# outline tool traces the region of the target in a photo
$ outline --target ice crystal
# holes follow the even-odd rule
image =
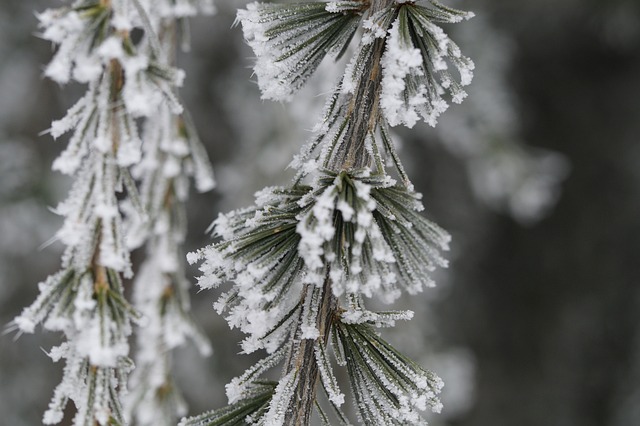
[[[203,260],[200,268],[204,274],[197,281],[202,288],[214,287],[227,280],[233,280],[236,284],[231,292],[223,294],[216,303],[219,308],[228,312],[227,319],[231,327],[237,327],[250,335],[243,343],[244,352],[252,352],[262,347],[277,348],[285,337],[275,330],[287,317],[295,302],[286,296],[292,291],[298,291],[305,262],[295,251],[300,238],[296,231],[296,216],[303,210],[297,203],[309,188],[286,190],[279,188],[270,188],[271,197],[260,196],[261,200],[271,199],[266,204],[221,215],[216,221],[214,231],[218,235],[224,240],[189,257],[191,261]],[[269,245],[276,246],[276,250],[268,250]]]
[[[209,412],[194,417],[183,419],[178,426],[209,426],[227,424],[256,424],[262,415],[267,411],[277,383],[262,381],[253,385],[243,400],[232,404],[222,409]]]
[[[416,195],[398,186],[387,186],[384,179],[342,174],[327,174],[317,182],[318,188],[302,187],[291,190],[271,188],[270,203],[222,215],[215,223],[215,233],[224,240],[190,256],[190,261],[204,260],[200,267],[203,273],[199,280],[200,287],[209,288],[230,279],[236,283],[231,294],[223,294],[217,305],[228,311],[228,322],[251,336],[242,345],[249,352],[265,346],[264,339],[292,308],[288,294],[299,290],[299,282],[322,286],[328,272],[333,283],[332,290],[336,296],[346,293],[381,297],[389,302],[399,296],[402,288],[412,293],[422,290],[428,273],[438,266],[447,266],[438,250],[446,249],[450,236],[418,213],[421,206]],[[306,338],[315,337],[316,329],[311,325],[302,331]]]
[[[322,381],[331,402],[338,408],[345,398],[339,390],[322,343],[324,331],[318,328],[323,287],[329,283],[329,291],[336,296],[345,295],[351,300],[359,300],[360,296],[379,297],[389,302],[398,297],[402,289],[413,293],[421,290],[431,269],[446,265],[438,250],[446,249],[449,236],[418,213],[422,208],[417,195],[386,178],[362,171],[354,174],[325,172],[313,186],[298,186],[290,189],[269,188],[258,193],[256,206],[222,215],[215,221],[214,233],[223,240],[189,256],[190,262],[202,261],[199,282],[203,288],[214,287],[229,279],[235,283],[231,291],[223,294],[215,305],[221,311],[226,311],[230,326],[239,328],[248,335],[242,344],[244,352],[252,352],[264,347],[271,355],[228,385],[227,390],[230,404],[237,404],[245,398],[260,374],[280,362],[293,338],[312,341]],[[411,318],[411,312],[371,313],[357,304],[357,308],[344,313],[344,324],[371,324],[390,327],[396,320]],[[286,375],[276,389],[276,397],[262,421],[266,423],[282,421],[282,408],[293,402],[290,386],[295,386],[294,377]],[[302,291],[305,295],[299,303],[295,295]],[[308,284],[303,291],[300,283]]]
[[[328,395],[330,402],[337,407],[340,407],[344,402],[345,396],[339,388],[336,377],[334,376],[332,367],[329,360],[325,345],[320,340],[315,348],[315,353],[314,353],[323,385]]]
[[[270,402],[269,409],[261,420],[261,423],[267,426],[279,426],[284,424],[284,420],[286,415],[286,411],[292,399],[299,377],[294,370],[281,378],[275,389],[274,394]]]

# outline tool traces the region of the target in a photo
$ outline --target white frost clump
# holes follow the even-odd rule
[[[370,196],[371,187],[363,182],[349,179],[342,175],[337,175],[332,184],[326,187],[315,199],[309,211],[300,217],[296,230],[301,237],[298,250],[310,272],[306,275],[305,281],[321,287],[324,280],[323,266],[328,263],[335,296],[339,296],[344,293],[363,294],[369,297],[379,295],[380,291],[392,284],[392,274],[383,275],[377,268],[388,269],[381,264],[393,264],[395,259],[379,228],[372,215],[377,203]],[[341,253],[335,251],[335,240],[341,241],[345,238],[343,229],[335,230],[336,215],[340,215],[343,226],[353,226],[355,239],[352,246],[344,246]],[[372,265],[362,265],[363,253],[372,261]],[[353,194],[353,199],[347,198],[347,193]]]
[[[430,286],[433,282],[427,274],[438,266],[446,266],[446,260],[442,258],[439,251],[448,249],[449,234],[418,214],[422,208],[417,195],[400,187],[392,186],[393,180],[368,176],[368,173],[352,175],[340,173],[329,183],[328,175],[320,179],[321,185],[312,200],[301,199],[301,204],[309,206],[298,218],[296,232],[301,236],[298,249],[308,271],[304,277],[306,283],[322,286],[327,272],[332,283],[334,295],[354,294],[381,298],[389,303],[399,297],[402,287],[411,294],[421,291],[424,285]],[[387,206],[387,197],[405,197],[406,210],[391,211]],[[381,227],[392,230],[383,234]],[[407,254],[419,250],[418,254]]]
[[[421,14],[421,8],[417,6],[405,6],[409,12],[395,20],[388,32],[386,48],[382,59],[383,75],[380,101],[385,117],[392,126],[403,124],[412,128],[422,117],[430,126],[435,126],[438,118],[449,106],[442,96],[449,91],[453,103],[461,103],[467,94],[462,88],[472,81],[474,65],[470,59],[462,56],[459,47],[445,34],[443,30]],[[414,45],[407,26],[411,24],[419,36],[429,37],[420,48]],[[462,19],[469,19],[473,14],[456,15],[452,13],[447,22],[457,22]],[[448,71],[449,63],[455,66],[460,76],[458,83]]]
[[[321,268],[324,264],[322,257],[325,254],[324,249],[324,244],[332,239],[335,233],[335,229],[333,226],[333,213],[335,206],[335,199],[337,194],[336,187],[332,186],[324,190],[322,194],[317,197],[310,212],[297,223],[296,231],[301,237],[298,249],[301,256],[305,261],[307,268],[314,270]],[[313,283],[319,286],[322,285],[322,281]]]
[[[362,26],[365,31],[363,35],[362,42],[364,44],[369,44],[373,42],[377,38],[383,38],[386,36],[387,32],[377,17],[371,17],[365,20],[364,19]]]
[[[383,72],[382,88],[380,104],[390,125],[394,126],[403,123],[411,128],[419,119],[418,106],[427,102],[426,95],[426,88],[423,84],[417,88],[411,99],[405,100],[404,96],[406,89],[405,79],[412,74],[419,76],[425,75],[422,69],[423,58],[419,49],[404,45],[400,41],[398,30],[399,21],[395,21],[390,30],[385,52],[382,61]],[[434,112],[436,114],[443,112],[446,107],[446,103],[438,103]]]

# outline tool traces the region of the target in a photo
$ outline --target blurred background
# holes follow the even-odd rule
[[[440,273],[437,288],[396,304],[416,311],[416,318],[385,336],[446,381],[443,413],[430,419],[433,425],[468,426],[640,426],[640,3],[636,0],[458,0],[444,3],[476,12],[476,19],[446,29],[476,64],[476,76],[463,105],[451,107],[435,130],[421,124],[410,130],[396,129],[402,157],[418,190],[423,193],[428,215],[454,235],[449,269]],[[82,94],[82,87],[60,87],[40,76],[53,51],[49,43],[38,39],[35,12],[62,4],[55,0],[2,0],[0,7],[0,325],[8,324],[37,295],[37,283],[58,269],[62,246],[57,243],[43,247],[62,223],[49,209],[64,198],[70,182],[49,167],[65,143],[39,135]],[[218,0],[218,15],[192,20],[192,49],[179,59],[188,76],[182,94],[214,164],[219,188],[208,194],[193,194],[189,206],[190,234],[187,251],[210,243],[203,230],[220,212],[252,203],[252,194],[267,184],[287,183],[292,172],[282,171],[309,135],[327,93],[340,74],[329,61],[294,105],[263,102],[251,75],[251,53],[232,24],[240,1]],[[0,336],[0,425],[37,425],[60,378],[62,365],[53,364],[44,352],[59,342],[59,336],[42,332],[17,338],[10,334]],[[215,354],[203,360],[192,347],[179,350],[175,357],[177,372],[192,414],[224,404],[224,385],[252,362],[247,356],[237,356],[239,336],[210,308],[217,292],[192,293],[194,314],[213,342]]]

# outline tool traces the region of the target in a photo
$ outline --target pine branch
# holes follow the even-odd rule
[[[255,70],[264,98],[288,99],[316,68],[323,56],[338,49],[341,55],[352,36],[351,22],[362,25],[364,33],[340,83],[329,100],[315,136],[291,164],[299,172],[291,188],[269,188],[257,194],[256,206],[219,216],[213,231],[220,241],[189,256],[191,263],[202,259],[200,287],[212,288],[227,280],[235,285],[215,303],[219,312],[228,312],[227,322],[248,334],[242,346],[247,353],[264,348],[270,355],[226,388],[232,407],[251,397],[255,377],[279,365],[281,350],[289,351],[267,408],[244,419],[245,424],[308,425],[319,394],[316,389],[320,382],[340,424],[349,424],[340,408],[344,400],[327,354],[330,342],[338,366],[346,367],[360,420],[371,425],[425,424],[419,411],[439,409],[440,380],[402,355],[378,336],[372,327],[392,326],[397,319],[409,319],[412,313],[395,311],[375,313],[366,309],[363,297],[378,297],[390,303],[404,291],[414,294],[433,284],[429,274],[438,266],[448,265],[440,252],[448,249],[449,235],[419,213],[424,209],[401,164],[389,132],[389,125],[404,123],[410,127],[420,118],[432,124],[447,105],[442,96],[448,91],[455,103],[463,98],[459,88],[469,82],[473,65],[435,23],[457,22],[472,15],[431,2],[429,7],[395,0],[375,0],[371,2],[304,3],[288,5],[251,5],[239,14],[247,40],[257,54]],[[386,170],[385,159],[389,157],[402,183],[398,183]],[[450,63],[458,69],[461,81],[457,84],[446,70]],[[320,420],[330,423],[328,414],[319,409]]]
[[[139,0],[90,1],[76,0],[70,6],[47,10],[39,15],[42,36],[58,46],[44,74],[62,85],[72,80],[88,85],[86,93],[67,113],[65,117],[52,123],[50,132],[55,139],[68,132],[72,134],[66,149],[54,162],[53,168],[76,178],[68,197],[55,211],[66,218],[57,236],[66,246],[61,271],[42,283],[40,296],[14,320],[21,331],[32,332],[41,322],[46,329],[63,332],[66,341],[49,354],[54,361],[65,359],[64,375],[43,418],[45,424],[59,423],[69,401],[75,405],[74,426],[90,426],[125,423],[123,400],[127,390],[127,378],[133,367],[129,354],[128,338],[132,332],[131,322],[141,319],[140,311],[125,300],[123,280],[134,276],[130,260],[130,227],[123,216],[125,211],[141,223],[157,212],[148,209],[146,193],[140,195],[133,176],[144,179],[133,170],[149,159],[144,152],[138,130],[139,120],[150,120],[157,110],[174,117],[183,111],[174,93],[184,74],[167,63],[156,42],[154,21],[177,6],[170,0],[157,9],[144,8]],[[182,239],[179,221],[174,220],[179,228],[174,234],[161,236],[157,239],[172,242]],[[138,43],[131,39],[131,29],[144,27],[144,35]],[[180,202],[186,194],[169,184]],[[172,216],[176,204],[168,202],[166,216]],[[188,306],[176,295],[177,304],[183,312]],[[188,14],[183,1],[181,16]]]
[[[182,248],[186,235],[186,215],[184,210],[188,195],[188,179],[194,177],[198,191],[209,191],[215,184],[207,156],[185,111],[178,115],[167,105],[161,105],[144,123],[142,135],[144,146],[142,159],[132,172],[141,184],[141,201],[147,214],[143,221],[135,214],[128,216],[129,246],[133,248],[145,244],[146,256],[139,269],[134,284],[134,303],[145,317],[146,325],[139,328],[136,333],[137,351],[135,358],[136,368],[131,379],[132,392],[127,397],[126,408],[130,418],[137,425],[172,426],[188,409],[173,376],[172,350],[191,339],[204,357],[211,353],[210,343],[191,317],[188,290],[190,283],[184,275],[184,252]],[[158,16],[149,15],[138,2],[135,6],[147,16],[143,23],[146,34],[154,34],[147,48],[149,56],[164,57],[173,64],[177,55],[178,41],[178,21],[182,16],[176,13]],[[199,1],[191,1],[192,14],[196,14]],[[163,7],[161,3],[152,7]],[[163,6],[170,7],[171,1]]]

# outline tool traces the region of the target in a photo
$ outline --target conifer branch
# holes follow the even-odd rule
[[[341,55],[353,35],[352,22],[363,27],[361,40],[328,104],[315,136],[291,164],[299,172],[290,188],[268,188],[257,194],[256,206],[222,215],[214,222],[214,233],[221,241],[190,255],[190,262],[202,261],[201,288],[212,288],[227,280],[234,282],[232,290],[223,294],[215,305],[219,312],[227,312],[229,324],[249,334],[242,346],[247,353],[264,348],[271,354],[289,351],[267,408],[252,413],[243,424],[308,425],[319,394],[316,389],[320,382],[340,424],[349,423],[339,407],[345,402],[326,350],[331,344],[337,365],[346,368],[359,419],[367,425],[425,424],[419,412],[428,408],[439,412],[440,379],[410,361],[376,334],[375,327],[391,327],[398,319],[410,319],[411,312],[370,312],[365,306],[365,297],[378,297],[390,303],[404,291],[414,294],[434,284],[429,275],[436,267],[448,265],[440,252],[448,249],[449,235],[419,213],[424,209],[397,155],[388,127],[401,123],[411,127],[420,117],[432,125],[447,103],[442,97],[448,92],[455,103],[464,99],[460,87],[469,82],[473,65],[437,24],[455,22],[472,16],[430,1],[428,6],[396,0],[378,0],[358,2],[340,1],[271,5],[253,4],[238,14],[247,40],[257,55],[255,70],[264,98],[288,99],[316,68],[323,56],[337,50]],[[212,419],[252,398],[257,373],[277,366],[281,358],[272,355],[226,387],[231,406],[209,414]],[[385,157],[390,157],[401,184],[385,168]],[[452,64],[461,74],[458,84],[446,70]],[[328,423],[328,414],[319,409],[320,419]],[[187,418],[183,424],[198,424]]]
[[[145,146],[142,159],[133,172],[140,182],[142,203],[148,214],[146,220],[140,221],[136,214],[128,217],[129,245],[133,248],[145,243],[146,256],[141,265],[134,284],[134,303],[145,316],[147,324],[137,330],[136,337],[138,349],[135,358],[137,367],[132,376],[131,387],[126,406],[129,415],[137,425],[171,426],[186,413],[186,404],[173,378],[172,370],[173,364],[172,350],[191,338],[203,356],[211,354],[211,345],[189,315],[190,305],[188,293],[189,283],[184,274],[184,253],[182,247],[186,234],[185,205],[189,178],[194,177],[198,191],[209,191],[215,184],[210,165],[193,128],[185,123],[186,110],[177,115],[167,107],[160,107],[155,113],[148,117],[143,128],[142,138]],[[175,63],[178,45],[178,17],[171,15],[143,23],[150,31],[157,32],[156,41],[149,46],[151,56],[160,54]]]
[[[41,293],[14,321],[21,332],[32,332],[39,323],[49,330],[63,332],[66,341],[50,351],[49,356],[55,361],[65,359],[64,375],[43,418],[45,425],[62,422],[65,408],[70,401],[75,405],[73,426],[124,425],[127,421],[124,408],[128,377],[134,365],[129,358],[129,337],[132,332],[131,322],[149,314],[138,302],[135,307],[126,300],[123,281],[134,276],[129,254],[133,248],[130,220],[161,230],[155,203],[149,201],[148,181],[155,181],[144,165],[157,160],[148,156],[152,142],[140,140],[139,121],[151,122],[158,110],[173,123],[182,110],[174,91],[182,84],[183,73],[168,62],[155,42],[155,35],[163,18],[189,15],[197,3],[207,4],[207,0],[184,0],[180,6],[170,0],[154,3],[154,9],[141,0],[76,0],[69,6],[48,10],[38,15],[43,36],[58,47],[44,74],[62,85],[72,80],[88,85],[86,94],[68,111],[65,117],[52,123],[50,132],[54,139],[71,132],[67,149],[54,161],[53,168],[71,176],[75,179],[68,198],[55,211],[66,218],[56,237],[66,245],[61,271],[48,278],[40,287]],[[165,171],[172,171],[168,179],[159,179],[165,186],[166,201],[160,208],[177,228],[165,227],[167,234],[138,239],[139,245],[146,240],[169,242],[169,246],[184,237],[174,199],[181,203],[186,197],[184,181],[190,173],[180,175],[165,164]],[[180,167],[190,170],[201,178],[202,188],[210,174],[206,158],[196,162],[201,170],[189,164],[194,156],[182,146],[174,156]],[[183,315],[188,307],[183,296],[173,290],[162,295],[166,300],[175,299]],[[130,35],[133,29],[143,27],[145,32],[141,40],[135,42]],[[134,178],[142,182],[143,191],[139,191]],[[142,292],[153,293],[148,282]],[[171,266],[180,267],[178,259]],[[174,289],[185,284],[183,279]]]

